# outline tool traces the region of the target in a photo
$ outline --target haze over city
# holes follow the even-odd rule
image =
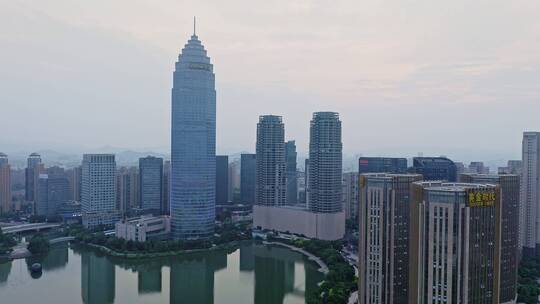
[[[519,158],[522,131],[540,129],[539,110],[540,26],[537,21],[540,3],[536,1],[460,1],[437,3],[429,1],[410,1],[398,3],[387,1],[335,1],[330,4],[317,1],[252,2],[248,1],[207,2],[195,1],[113,1],[1,1],[0,19],[1,33],[0,99],[3,113],[0,126],[5,132],[0,139],[2,150],[7,153],[48,149],[80,153],[109,146],[140,151],[168,152],[170,144],[170,114],[173,65],[188,36],[193,32],[192,17],[197,16],[197,33],[205,43],[215,64],[217,99],[217,153],[232,153],[254,150],[256,123],[260,114],[282,114],[286,128],[286,139],[296,139],[299,152],[308,151],[309,121],[313,112],[328,110],[339,112],[343,123],[344,153],[370,155],[447,155],[459,160],[483,160]]]

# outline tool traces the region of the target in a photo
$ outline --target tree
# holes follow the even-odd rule
[[[31,238],[29,242],[28,249],[32,254],[39,254],[46,253],[49,249],[50,244],[49,243],[48,239],[42,235],[38,233],[39,234],[36,234]]]
[[[6,253],[11,251],[11,247],[15,246],[17,243],[14,238],[10,235],[4,234],[0,226],[0,254]]]

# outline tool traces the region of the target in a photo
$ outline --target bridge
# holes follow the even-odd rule
[[[61,237],[49,240],[49,244],[54,244],[62,242],[66,242],[73,241],[75,238],[71,236],[67,236],[69,237]]]
[[[17,233],[31,231],[37,231],[59,227],[62,226],[58,223],[34,223],[30,224],[27,224],[17,225],[5,227],[2,228],[3,233]]]

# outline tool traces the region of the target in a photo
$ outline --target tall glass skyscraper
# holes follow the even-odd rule
[[[149,156],[139,159],[139,185],[140,189],[139,196],[140,207],[146,212],[152,213],[156,215],[163,213],[162,207],[163,207],[162,201],[163,197],[162,194],[163,162],[162,158]]]
[[[216,165],[215,144],[216,104],[215,77],[212,65],[205,49],[194,32],[191,38],[182,50],[175,65],[175,70],[173,75],[172,106],[171,158],[172,162],[170,198],[171,224],[172,238],[177,239],[196,239],[210,237],[214,232],[215,204],[215,183]]]

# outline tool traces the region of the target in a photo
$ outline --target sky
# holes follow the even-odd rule
[[[179,53],[193,32],[193,16],[197,16],[197,32],[214,64],[217,96],[217,153],[254,152],[257,117],[264,114],[283,115],[287,139],[295,139],[300,154],[308,151],[309,122],[314,111],[339,111],[343,126],[344,154],[378,156],[446,155],[461,160],[520,159],[522,131],[540,129],[540,0],[519,0],[391,1],[387,0],[325,1],[253,1],[243,0],[209,1],[76,0],[38,1],[0,0],[0,151],[62,150],[79,152],[104,147],[165,152],[169,150],[172,72]]]

